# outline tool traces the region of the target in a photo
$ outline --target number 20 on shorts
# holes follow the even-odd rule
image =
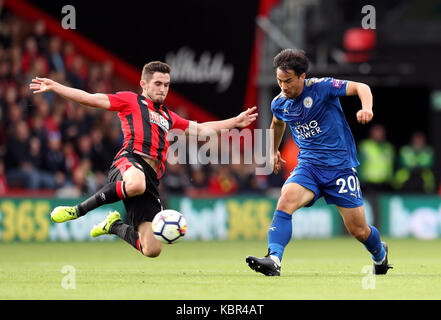
[[[357,196],[360,197],[360,185],[358,177],[353,175],[351,175],[346,178],[340,178],[336,180],[336,185],[340,186],[338,193],[343,194],[343,193],[352,192],[357,192]]]

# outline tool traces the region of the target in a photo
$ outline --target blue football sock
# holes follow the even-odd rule
[[[273,217],[272,223],[269,229],[268,234],[268,246],[270,255],[274,255],[278,257],[281,261],[285,247],[289,242],[292,236],[292,215],[282,211],[276,210]]]
[[[362,242],[366,248],[371,254],[373,260],[378,262],[384,259],[386,253],[383,246],[381,242],[380,235],[379,231],[373,226],[370,225],[371,232],[367,240],[363,242]]]

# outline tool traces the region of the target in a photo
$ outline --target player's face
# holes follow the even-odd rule
[[[166,73],[155,72],[150,79],[142,80],[141,79],[140,84],[143,90],[143,94],[147,96],[150,100],[156,103],[162,104],[164,101],[168,93],[170,82],[170,75]]]
[[[297,76],[293,70],[287,70],[285,71],[278,68],[276,74],[277,72],[277,78],[278,84],[281,89],[286,97],[290,99],[294,99],[302,93],[303,87],[303,82],[306,76],[305,72],[301,76]]]

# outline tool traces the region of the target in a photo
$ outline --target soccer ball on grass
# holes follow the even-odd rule
[[[155,238],[162,242],[166,244],[170,244],[175,243],[184,237],[187,229],[187,224],[185,219],[183,215],[177,211],[169,209],[158,212],[152,222],[152,227]]]

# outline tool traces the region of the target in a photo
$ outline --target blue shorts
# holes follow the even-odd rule
[[[339,169],[334,169],[304,165],[299,164],[291,173],[284,185],[290,183],[296,183],[314,192],[315,196],[313,200],[306,205],[307,208],[311,206],[323,195],[327,204],[334,204],[341,207],[348,208],[352,208],[359,207],[363,205],[362,197],[359,180],[355,168]]]

